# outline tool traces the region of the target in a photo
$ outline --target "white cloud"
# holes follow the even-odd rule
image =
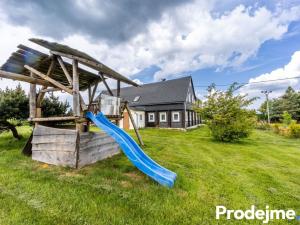
[[[138,79],[134,79],[133,81],[139,85],[143,85],[144,83]]]
[[[288,86],[295,88],[299,87],[300,83],[300,79],[296,77],[300,77],[300,51],[296,51],[292,56],[290,62],[281,68],[276,69],[268,73],[262,74],[249,80],[249,84],[240,89],[240,93],[244,94],[248,94],[253,97],[256,96],[263,96],[261,93],[262,90],[268,90],[272,91],[271,98],[279,97],[286,90]],[[257,106],[261,103],[263,99],[260,99],[255,106]],[[277,80],[279,81],[272,81]]]
[[[216,66],[220,68],[241,66],[248,58],[254,56],[262,44],[266,41],[272,39],[279,39],[287,32],[288,26],[291,21],[299,19],[300,15],[300,7],[296,7],[289,9],[279,9],[273,12],[264,7],[256,8],[246,8],[242,5],[238,6],[231,11],[226,12],[218,17],[214,17],[211,12],[213,5],[200,1],[195,0],[194,2],[176,7],[165,12],[159,22],[153,22],[148,25],[147,31],[136,36],[126,43],[109,46],[105,42],[90,43],[87,39],[82,36],[74,35],[65,39],[64,43],[79,47],[126,76],[130,76],[140,71],[145,68],[155,64],[162,69],[155,74],[155,80],[171,76],[176,77],[188,72],[207,67]]]
[[[20,39],[25,38],[24,40],[28,39],[32,34],[30,30],[30,29],[24,27],[12,26],[6,24],[4,19],[3,14],[0,13],[0,26],[1,36],[0,47],[1,51],[0,56],[0,65],[2,65],[7,60],[11,53],[17,49],[17,45],[20,44]],[[4,89],[7,87],[11,88],[15,88],[20,82],[14,81],[7,79],[1,79],[0,82],[0,89]],[[29,85],[23,82],[21,82],[22,85],[26,92],[30,91],[29,90]]]
[[[264,7],[255,8],[247,8],[242,5],[240,5],[231,10],[218,15],[212,13],[215,6],[211,1],[204,1],[196,0],[191,3],[184,4],[171,8],[164,12],[159,22],[153,22],[148,25],[145,32],[137,35],[125,43],[110,45],[101,40],[93,42],[88,38],[79,34],[75,34],[66,38],[60,42],[64,43],[87,53],[121,73],[129,77],[138,72],[152,65],[157,65],[162,69],[155,74],[155,80],[172,76],[174,77],[186,74],[187,72],[196,70],[207,67],[216,66],[220,69],[227,67],[239,67],[250,57],[254,56],[262,44],[266,41],[272,39],[280,39],[287,31],[289,23],[294,20],[298,20],[300,16],[300,7],[295,7],[288,9],[283,9],[279,8],[273,12]],[[28,28],[9,25],[5,23],[4,12],[0,12],[0,28],[1,34],[0,51],[0,63],[2,64],[16,48],[19,43],[24,43],[30,46],[34,45],[26,40],[35,36],[33,31]],[[0,82],[0,88],[4,88],[7,84],[12,85],[10,81]]]

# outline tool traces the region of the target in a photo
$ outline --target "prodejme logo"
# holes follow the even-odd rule
[[[238,210],[227,209],[225,206],[216,206],[216,219],[218,220],[222,218],[223,217],[229,220],[233,219],[234,220],[261,220],[265,224],[269,223],[272,220],[300,220],[300,216],[296,216],[296,212],[293,210],[271,209],[270,210],[268,204],[264,210],[260,209],[255,209],[257,208],[253,205],[247,210],[236,209]]]

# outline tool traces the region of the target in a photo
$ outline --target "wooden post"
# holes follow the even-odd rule
[[[117,97],[120,97],[120,92],[121,84],[120,80],[117,80]]]
[[[73,108],[74,116],[80,116],[80,103],[79,88],[79,84],[78,67],[78,62],[77,60],[73,60]]]
[[[74,59],[72,64],[73,68],[73,112],[74,116],[78,117],[82,116],[82,113],[80,104],[80,100],[79,83],[78,65],[78,61]],[[82,124],[81,122],[76,121],[76,130],[80,132],[82,132],[83,129]]]
[[[30,104],[30,118],[35,118],[36,116],[36,84],[32,84],[31,82],[30,87],[30,94],[29,98]],[[34,75],[31,71],[30,73],[30,77],[34,78]]]
[[[88,100],[89,98],[88,107],[88,111],[90,111],[90,108],[93,100],[91,98],[92,93],[91,92],[91,85],[89,85],[88,88]],[[87,124],[87,132],[89,132],[90,128],[90,121],[88,121]]]
[[[131,112],[129,106],[128,108],[128,104],[126,101],[125,105],[126,111],[127,109],[128,114],[133,126],[137,137],[141,146],[144,146],[144,144],[141,137],[137,127],[134,121],[134,119]]]
[[[117,80],[117,97],[120,97],[120,95],[121,81],[119,80]],[[119,126],[120,120],[116,120],[116,125]]]

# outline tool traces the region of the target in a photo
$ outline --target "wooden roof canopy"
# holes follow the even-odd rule
[[[41,52],[23,45],[19,45],[17,51],[12,53],[8,60],[0,67],[0,77],[3,77],[11,79],[30,82],[31,81],[41,85],[49,86],[53,86],[52,84],[42,79],[30,77],[30,71],[28,70],[28,66],[46,75],[49,74],[49,69],[52,67],[51,78],[65,86],[69,85],[68,77],[66,77],[66,73],[72,74],[72,64],[65,61],[60,57],[65,57],[72,60],[76,60],[80,63],[97,71],[99,74],[94,73],[83,69],[79,67],[78,69],[79,79],[79,90],[85,90],[92,85],[102,81],[105,77],[114,79],[135,86],[139,85],[118,73],[85,53],[65,45],[53,42],[49,42],[45,40],[33,38],[29,40],[50,50],[50,55]],[[50,65],[57,61],[60,66]],[[54,56],[59,60],[52,60]]]

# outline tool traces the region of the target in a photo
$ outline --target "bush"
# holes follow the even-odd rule
[[[287,126],[291,124],[292,120],[292,116],[286,111],[284,111],[284,113],[282,115],[282,120],[283,124],[287,125]]]
[[[258,121],[260,122],[257,122],[255,128],[261,130],[270,130],[271,128],[270,124],[266,122],[262,121]]]
[[[289,126],[284,125],[286,124],[281,124],[275,123],[277,124],[272,124],[272,130],[277,134],[288,137],[295,138],[300,138],[300,124],[297,124],[295,120],[292,120]]]
[[[273,130],[276,134],[279,134],[280,132],[280,124],[276,123],[277,124],[272,124],[272,126],[271,126]]]
[[[292,123],[289,125],[289,131],[290,137],[296,138],[300,138],[300,124]]]
[[[227,142],[237,141],[241,138],[247,137],[255,126],[256,119],[256,115],[254,110],[248,110],[247,107],[252,103],[254,99],[246,99],[246,95],[234,95],[234,91],[238,89],[234,83],[227,91],[217,91],[213,85],[208,89],[209,92],[207,96],[206,95],[207,101],[201,102],[200,107],[195,109],[200,113],[210,129],[213,137],[217,140]]]

